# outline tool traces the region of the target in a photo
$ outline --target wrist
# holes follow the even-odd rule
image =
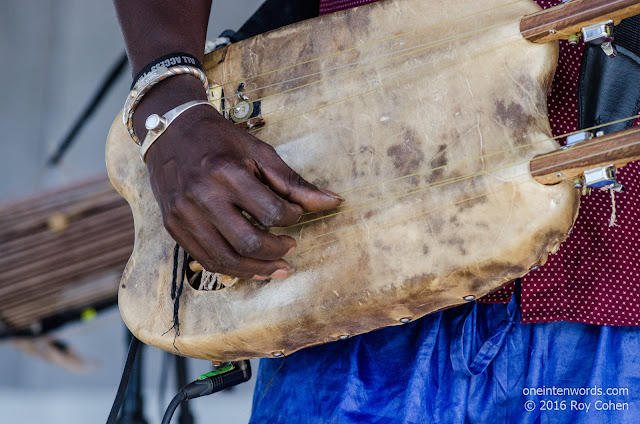
[[[152,114],[163,115],[170,110],[184,103],[195,100],[207,100],[207,94],[200,81],[192,75],[179,75],[162,81],[152,88],[142,99],[140,103],[137,107],[133,117],[133,123],[136,134],[142,141],[146,135],[147,131],[145,127],[145,122],[148,116]]]

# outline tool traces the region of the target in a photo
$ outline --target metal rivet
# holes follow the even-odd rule
[[[411,321],[411,318],[409,317],[405,317],[398,320],[402,323],[407,323]]]
[[[550,35],[554,35],[556,32],[556,30],[554,29],[550,29],[549,32]]]
[[[153,114],[148,116],[145,122],[145,128],[149,131],[157,131],[155,132],[162,130],[164,126],[164,123],[161,117],[157,114]]]
[[[557,172],[556,175],[557,178],[561,178],[563,177],[563,173],[561,172]]]
[[[468,296],[464,296],[463,299],[468,302],[474,301],[475,300],[475,296],[473,295],[466,295]]]
[[[343,335],[338,336],[338,339],[341,340],[347,340],[349,337],[350,336],[345,334]]]
[[[276,351],[278,352],[272,352],[272,356],[276,358],[279,358],[284,356],[284,353],[280,351]]]

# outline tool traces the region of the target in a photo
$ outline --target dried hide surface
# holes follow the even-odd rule
[[[466,0],[451,2],[415,0],[389,0],[299,23],[208,54],[205,64],[209,78],[224,85],[227,107],[236,103],[235,91],[242,81],[245,94],[253,101],[259,100],[265,127],[252,130],[257,137],[273,145],[288,164],[311,182],[343,195],[347,201],[335,211],[304,216],[300,224],[276,232],[295,236],[299,246],[289,261],[297,271],[284,281],[242,281],[218,291],[199,291],[186,284],[180,300],[180,336],[171,331],[174,304],[170,296],[174,242],[165,231],[149,185],[146,169],[118,116],[111,131],[107,148],[109,174],[117,189],[131,204],[136,222],[136,244],[120,287],[119,302],[124,320],[134,334],[147,344],[195,358],[226,360],[277,355],[411,320],[482,296],[544,262],[549,251],[556,249],[573,223],[578,209],[578,196],[570,182],[546,187],[531,179],[528,162],[533,156],[559,147],[551,138],[546,109],[546,95],[557,63],[557,44],[530,44],[519,35],[519,18],[539,10],[530,0],[505,5],[503,0]]]

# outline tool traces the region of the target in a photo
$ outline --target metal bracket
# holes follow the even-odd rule
[[[580,142],[591,140],[594,136],[592,132],[588,131],[583,131],[585,132],[581,132],[569,135],[566,139],[566,145],[562,148],[567,149]]]
[[[601,46],[602,50],[610,57],[614,57],[617,55],[617,51],[613,43],[614,39],[613,34],[613,20],[609,20],[607,21],[587,26],[581,29],[585,43],[590,43]]]
[[[608,165],[599,167],[588,170],[583,173],[584,184],[588,187],[593,188],[598,188],[602,190],[613,190],[619,192],[624,192],[625,188],[622,184],[618,183],[616,177],[616,168],[612,165]]]
[[[236,90],[236,95],[238,99],[234,105],[229,110],[229,117],[231,121],[239,125],[248,129],[264,125],[264,120],[261,115],[261,101],[252,101],[244,92],[245,83],[241,83]]]

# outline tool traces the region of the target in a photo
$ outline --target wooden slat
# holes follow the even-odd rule
[[[84,246],[86,250],[98,249],[104,244],[100,239],[115,233],[133,234],[132,221],[129,211],[124,211],[129,213],[115,215],[111,213],[101,214],[77,223],[61,234],[50,232],[32,234],[6,243],[7,250],[2,249],[0,256],[0,268],[9,267],[18,267],[26,263],[30,263],[44,256],[56,256],[63,252],[52,250],[64,246],[66,250],[78,246]]]
[[[106,275],[120,276],[133,247],[134,237],[133,219],[129,206],[113,188],[105,176],[78,185],[39,194],[35,196],[0,206],[0,320],[6,325],[15,330],[27,329],[32,325],[46,318],[72,310],[78,310],[93,304],[113,300],[117,295],[119,277],[100,279]],[[51,230],[48,220],[55,215],[64,217],[65,223],[58,232]]]
[[[52,207],[60,209],[73,205],[78,206],[81,201],[90,201],[105,194],[113,197],[117,196],[117,192],[113,188],[107,177],[101,177],[100,178],[88,181],[84,183],[59,189],[44,192],[17,201],[1,204],[0,209],[2,218],[0,221],[0,234],[10,229],[14,231],[16,224],[20,225],[27,219],[50,213]]]
[[[523,36],[532,42],[543,43],[567,38],[571,35],[580,32],[582,27],[612,19],[616,25],[623,19],[640,14],[640,0],[574,0],[558,6],[523,18],[520,24],[520,29]]]
[[[567,179],[571,180],[582,175],[583,172],[592,168],[611,164],[617,167],[621,167],[632,161],[640,160],[640,127],[636,127],[614,133],[577,144],[572,148],[538,156],[531,161],[530,168],[532,176],[540,183],[548,185],[556,184]]]

